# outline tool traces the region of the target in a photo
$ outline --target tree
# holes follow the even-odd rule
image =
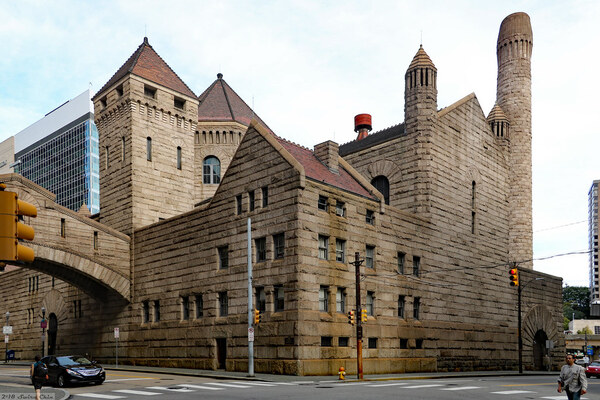
[[[591,329],[587,326],[584,327],[584,328],[577,331],[577,334],[587,334],[591,335],[592,333]]]
[[[590,293],[588,287],[572,286],[565,285],[563,289],[563,310],[564,316],[570,320],[573,318],[573,313],[575,313],[575,318],[577,319],[588,318],[590,314]]]

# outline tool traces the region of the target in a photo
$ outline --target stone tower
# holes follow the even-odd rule
[[[509,176],[510,191],[509,196],[510,212],[509,217],[509,261],[517,261],[521,267],[532,268],[531,260],[533,255],[532,246],[532,164],[531,143],[532,139],[531,124],[531,61],[533,38],[529,15],[519,12],[507,16],[503,21],[500,28],[497,44],[498,76],[497,81],[497,105],[503,110],[510,125],[510,150],[508,154]]]
[[[126,234],[130,234],[136,229],[191,210],[194,202],[194,135],[197,123],[198,99],[189,88],[154,50],[145,37],[143,42],[132,55],[94,97],[95,117],[99,133],[100,163],[100,190],[101,206],[100,221]]]
[[[405,75],[405,130],[407,135],[414,135],[415,140],[412,142],[416,149],[412,154],[413,160],[407,160],[406,176],[414,182],[407,182],[414,190],[414,198],[412,208],[408,203],[406,209],[420,214],[429,213],[431,198],[431,182],[429,169],[431,158],[430,146],[437,116],[437,69],[421,45],[408,68]]]

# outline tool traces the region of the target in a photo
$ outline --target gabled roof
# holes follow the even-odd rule
[[[217,73],[217,79],[199,96],[198,117],[198,122],[237,122],[248,127],[253,118],[258,120],[269,132],[273,133],[268,127],[241,98],[227,83],[223,78],[223,74]]]
[[[193,92],[155,51],[149,43],[147,37],[144,37],[144,41],[130,57],[98,92],[94,97],[95,98],[118,81],[128,74],[131,73],[168,88],[184,95],[195,98],[196,96]]]
[[[363,196],[375,201],[380,201],[377,197],[369,192],[363,185],[345,169],[340,164],[338,170],[339,174],[331,172],[328,167],[317,158],[312,150],[303,147],[279,137],[275,137],[285,150],[287,150],[304,168],[305,174],[307,178],[356,194]]]

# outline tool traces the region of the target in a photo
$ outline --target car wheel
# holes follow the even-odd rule
[[[65,386],[66,382],[64,375],[63,376],[62,374],[57,377],[56,383],[58,387],[63,388]]]

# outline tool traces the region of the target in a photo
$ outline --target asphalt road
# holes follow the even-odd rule
[[[296,399],[300,400],[315,399],[385,399],[458,399],[463,400],[478,399],[566,399],[566,394],[556,393],[556,376],[519,376],[431,379],[368,381],[312,381],[300,380],[294,377],[278,377],[277,381],[270,382],[233,379],[229,380],[142,372],[116,371],[108,370],[107,381],[101,386],[89,385],[67,387],[73,400],[93,399],[122,399],[135,400],[152,398],[180,400],[197,399]],[[0,384],[19,385],[30,388],[27,367],[12,366],[1,366],[0,371]],[[589,393],[582,398],[600,400],[600,379],[591,378],[589,382]]]

